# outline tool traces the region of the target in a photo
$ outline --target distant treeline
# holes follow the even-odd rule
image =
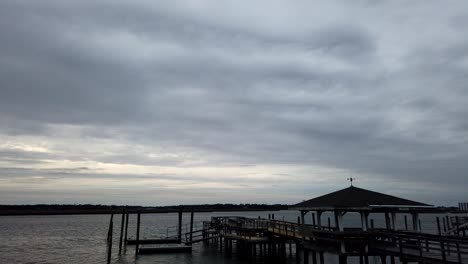
[[[187,211],[268,211],[285,210],[289,206],[280,204],[269,205],[267,204],[212,204],[190,205],[158,206],[133,206],[111,205],[76,204],[38,204],[34,205],[0,205],[0,215],[49,215],[72,214],[99,214],[120,213],[124,210],[128,212],[157,213],[172,212],[176,212],[180,210]]]

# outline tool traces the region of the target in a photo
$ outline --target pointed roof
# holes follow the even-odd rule
[[[406,208],[431,207],[431,205],[426,204],[393,196],[360,188],[352,186],[341,190],[340,190],[315,198],[294,205],[291,209],[307,210],[334,209],[361,209],[384,208]]]

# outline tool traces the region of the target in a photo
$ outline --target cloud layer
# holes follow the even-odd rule
[[[232,1],[197,1],[161,3],[150,1],[1,1],[0,13],[0,203],[76,203],[163,204],[225,202],[293,203],[347,186],[346,177],[356,177],[359,186],[436,204],[451,204],[468,199],[465,192],[468,167],[468,35],[468,5],[464,2],[414,1],[410,3],[397,1],[313,1],[257,1],[248,5]]]

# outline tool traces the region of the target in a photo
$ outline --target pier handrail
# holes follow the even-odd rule
[[[390,246],[393,245],[397,247],[400,255],[406,254],[413,255],[419,255],[419,257],[431,253],[434,258],[438,256],[444,261],[446,261],[448,256],[455,255],[458,262],[462,263],[462,260],[468,258],[468,238],[453,236],[440,235],[412,232],[407,232],[387,230],[384,231],[380,230],[372,231],[376,240],[385,243]],[[374,246],[378,246],[377,242]]]

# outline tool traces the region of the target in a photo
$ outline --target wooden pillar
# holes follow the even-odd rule
[[[419,214],[417,212],[413,212],[412,214],[413,230],[417,232],[420,231],[419,224],[418,226],[419,220]]]
[[[391,213],[392,230],[396,230],[396,213],[394,212]]]
[[[381,262],[382,264],[386,264],[387,262],[386,263],[387,257],[385,255],[381,255],[380,258],[381,258]]]
[[[317,264],[317,255],[315,250],[313,250],[312,253],[312,262],[313,264]]]
[[[337,231],[340,230],[341,232],[340,227],[340,222],[338,216],[340,213],[339,211],[335,210],[334,212],[335,226]]]
[[[339,264],[346,264],[347,262],[347,256],[345,255],[339,255]]]
[[[178,215],[178,243],[181,243],[182,239],[182,210],[179,210]]]
[[[317,215],[317,226],[321,227],[322,225],[321,219],[322,213],[322,211],[316,211]]]
[[[367,213],[363,211],[360,212],[361,218],[361,223],[362,229],[363,231],[367,231],[368,228],[367,223]]]
[[[404,218],[405,230],[408,231],[408,224],[407,219],[407,215],[405,215]]]
[[[122,246],[124,233],[125,217],[125,212],[124,210],[122,211],[121,222],[120,236],[119,241],[119,256],[121,253]]]
[[[300,262],[300,253],[301,247],[299,243],[297,241],[296,243],[296,263],[299,264]]]
[[[319,255],[320,264],[324,264],[324,253],[325,252],[321,251],[320,250]]]
[[[316,224],[315,213],[311,213],[312,223],[315,227]]]
[[[140,226],[141,214],[139,211],[137,214],[137,220],[136,237],[135,252],[135,256],[139,255],[138,254],[139,244],[140,230]]]
[[[309,263],[309,252],[308,250],[304,248],[303,250],[303,254],[304,262],[302,263],[307,264]]]
[[[190,243],[192,243],[193,239],[193,233],[194,217],[194,212],[192,209],[190,219]]]
[[[127,241],[128,227],[129,217],[129,213],[126,213],[125,228],[124,243],[126,245],[127,245]]]
[[[112,251],[113,235],[113,213],[111,216],[111,220],[110,220],[108,233],[107,242],[107,264],[110,264],[112,255]]]
[[[389,213],[387,212],[384,213],[385,217],[385,221],[386,227],[387,230],[391,229],[390,226],[390,222]]]
[[[305,224],[305,215],[309,212],[307,211],[300,211],[301,215],[301,223],[299,224]]]

